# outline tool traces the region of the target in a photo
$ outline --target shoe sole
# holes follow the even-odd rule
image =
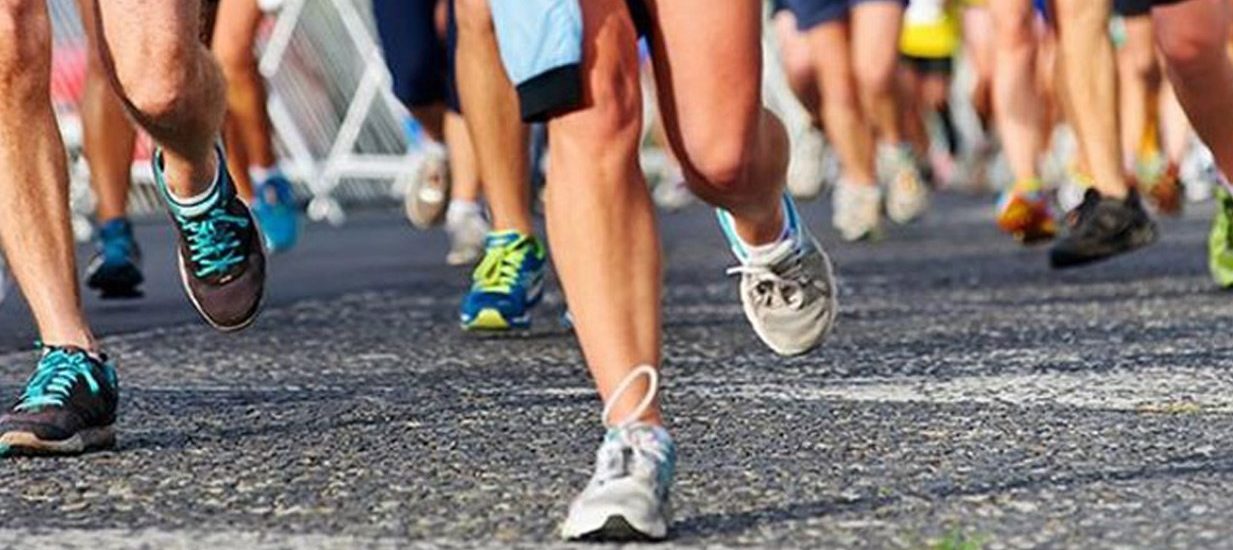
[[[1008,206],[998,217],[997,223],[1000,229],[1010,234],[1017,240],[1024,244],[1035,244],[1053,239],[1056,235],[1056,224],[1051,220],[1038,215],[1030,205],[1019,202]]]
[[[145,294],[138,288],[144,281],[144,277],[139,269],[132,265],[126,265],[117,269],[106,271],[100,270],[86,280],[87,287],[99,291],[101,299],[117,299],[140,298]]]
[[[489,308],[484,308],[469,322],[465,322],[461,325],[464,330],[470,332],[495,332],[513,330],[528,330],[531,324],[529,313],[521,318],[507,319],[497,310]]]
[[[111,448],[115,446],[115,433],[113,424],[102,427],[83,430],[64,440],[54,441],[44,440],[31,432],[18,431],[5,433],[0,438],[0,456],[74,455],[90,451]]]
[[[596,543],[600,542],[623,543],[648,543],[666,540],[667,536],[656,537],[642,532],[635,528],[623,517],[619,515],[613,515],[608,517],[604,524],[598,529],[590,531],[569,539],[570,541],[589,542]]]
[[[1154,243],[1158,237],[1158,232],[1154,224],[1132,231],[1123,239],[1123,243],[1118,249],[1106,254],[1092,255],[1079,255],[1050,252],[1050,266],[1055,269],[1062,269],[1078,267],[1108,259],[1140,249]]]

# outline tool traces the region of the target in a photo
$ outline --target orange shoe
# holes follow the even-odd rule
[[[1179,170],[1176,164],[1171,163],[1155,182],[1146,192],[1160,213],[1164,215],[1175,216],[1181,214],[1183,189],[1179,177]]]
[[[1057,234],[1057,227],[1047,196],[1041,192],[1007,191],[998,203],[997,222],[999,228],[1008,233],[1024,244],[1030,244],[1052,239]]]

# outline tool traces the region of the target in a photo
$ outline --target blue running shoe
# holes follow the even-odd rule
[[[119,391],[115,369],[104,356],[93,356],[76,347],[44,347],[36,369],[29,379],[19,399],[6,414],[0,417],[0,456],[40,454],[74,454],[113,446],[115,441],[114,427]]]
[[[117,218],[102,224],[98,229],[96,235],[96,252],[87,266],[87,287],[99,291],[102,299],[118,299],[139,297],[143,294],[138,288],[144,280],[142,269],[142,254],[133,236],[131,223],[126,218]]]
[[[298,211],[290,182],[282,175],[275,175],[255,185],[252,209],[262,231],[266,248],[273,253],[284,252],[294,247],[298,239],[299,226]]]
[[[529,328],[531,319],[530,311],[542,298],[544,272],[547,257],[545,248],[536,237],[512,231],[490,232],[487,238],[485,255],[474,271],[472,287],[462,302],[460,320],[465,331],[493,331]]]

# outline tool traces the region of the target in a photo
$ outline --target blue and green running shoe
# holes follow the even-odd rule
[[[44,346],[36,369],[29,379],[19,399],[0,419],[0,456],[40,454],[75,454],[113,446],[115,441],[114,426],[118,401],[118,383],[115,370],[105,356],[94,356],[76,347]]]
[[[282,175],[275,175],[255,185],[252,209],[261,229],[266,247],[272,253],[284,252],[294,247],[298,240],[299,226],[299,215],[291,183]]]
[[[1223,185],[1219,185],[1215,187],[1218,207],[1209,236],[1208,246],[1209,254],[1209,268],[1214,281],[1223,288],[1233,287],[1233,198]]]
[[[529,328],[531,320],[530,311],[542,298],[544,273],[547,256],[545,248],[536,237],[511,230],[488,233],[485,254],[474,272],[471,289],[463,299],[460,318],[463,329],[470,331],[494,331]]]
[[[117,218],[101,224],[96,231],[96,252],[87,266],[86,286],[99,292],[102,299],[135,298],[142,296],[142,292],[138,288],[144,280],[142,269],[142,254],[134,238],[131,223],[126,218]]]

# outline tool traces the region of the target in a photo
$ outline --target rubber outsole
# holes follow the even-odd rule
[[[138,288],[144,281],[144,276],[136,266],[130,264],[108,269],[101,268],[89,277],[86,282],[87,287],[98,291],[102,299],[129,299],[143,297],[144,293]]]
[[[639,531],[632,526],[622,516],[614,515],[608,518],[601,528],[581,535],[570,540],[574,541],[598,543],[647,543],[665,541],[667,537],[655,537]]]
[[[56,441],[44,440],[32,432],[14,431],[0,435],[0,456],[27,456],[72,455],[115,447],[116,439],[113,424],[104,427],[82,430],[69,439]]]
[[[1102,254],[1084,255],[1067,253],[1055,250],[1051,251],[1049,256],[1050,266],[1055,269],[1064,269],[1078,267],[1102,261],[1143,248],[1154,243],[1159,236],[1154,224],[1131,232],[1124,238],[1124,242],[1118,246],[1117,250]]]

